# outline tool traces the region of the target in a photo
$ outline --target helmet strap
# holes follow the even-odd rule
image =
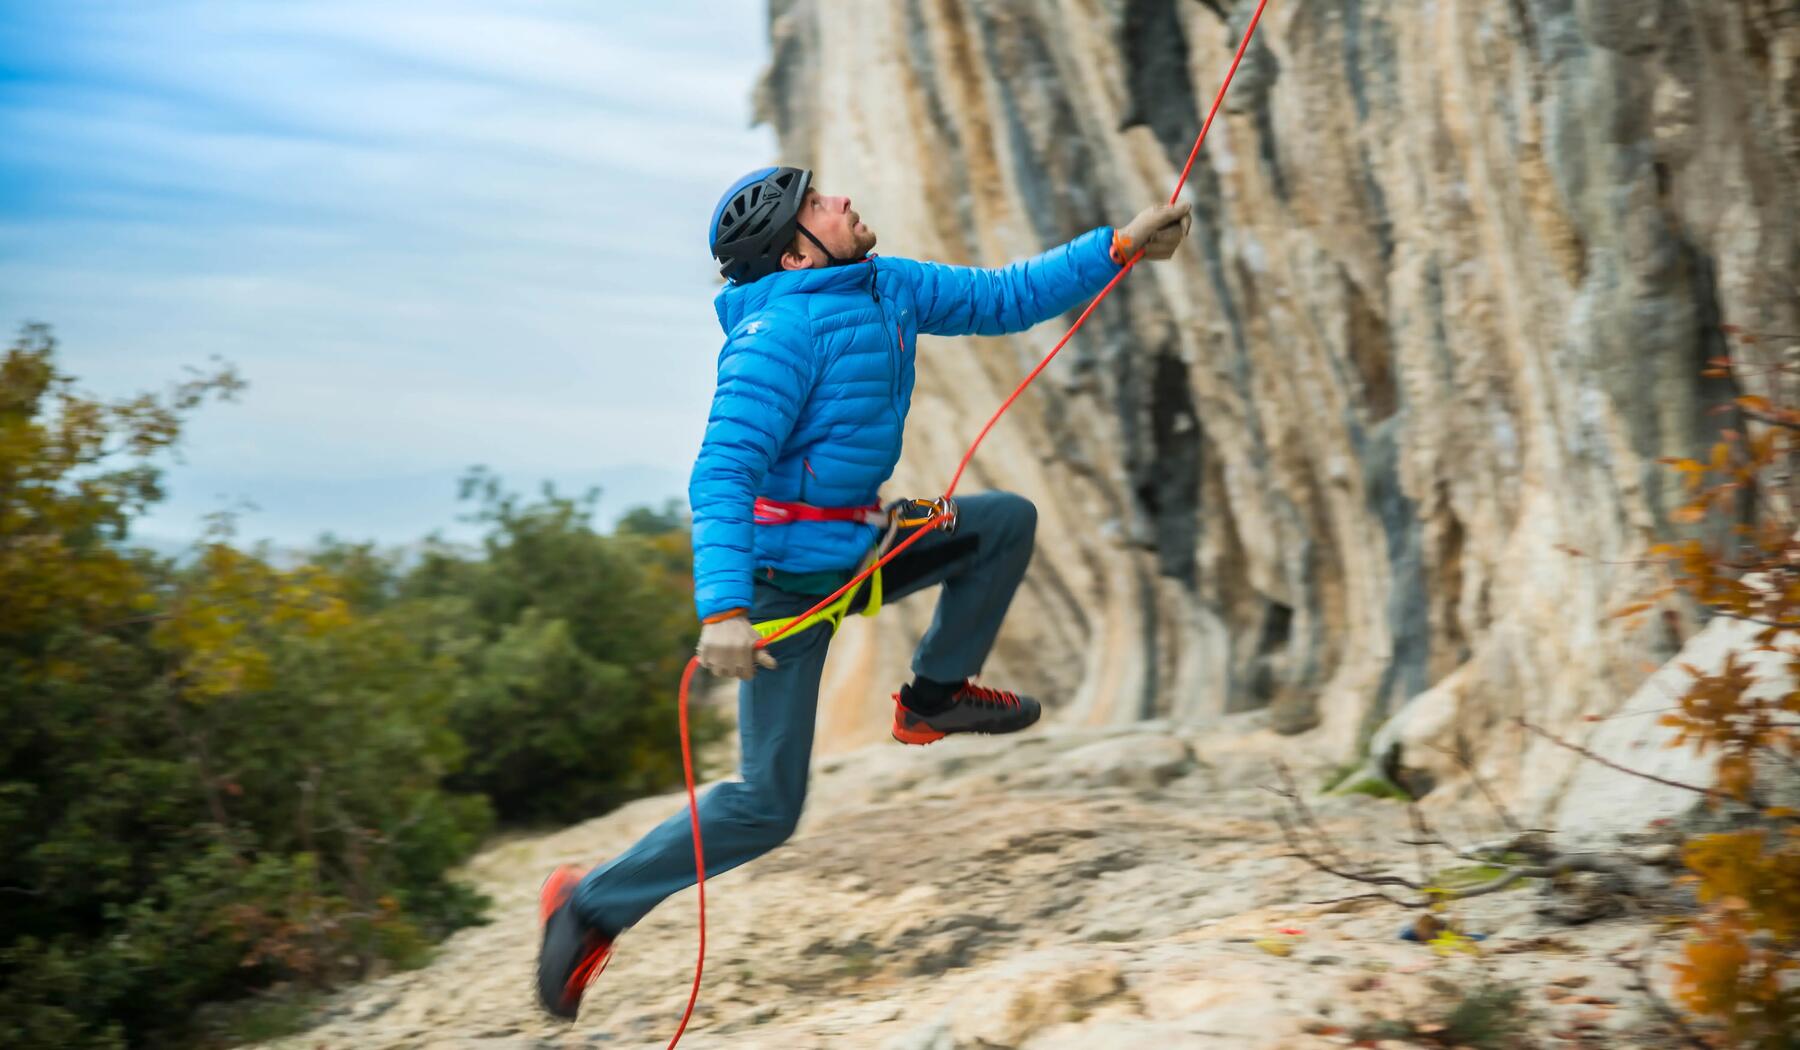
[[[802,224],[796,223],[797,230],[813,243],[826,258],[829,266],[840,266],[859,261],[858,259],[846,259],[837,257],[809,230]]]

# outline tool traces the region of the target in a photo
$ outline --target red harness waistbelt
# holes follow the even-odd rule
[[[875,525],[884,524],[887,515],[879,502],[857,507],[820,507],[802,503],[777,501],[758,497],[754,505],[755,522],[762,525],[783,525],[803,521],[849,521]]]

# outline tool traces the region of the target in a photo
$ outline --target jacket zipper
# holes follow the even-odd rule
[[[896,321],[896,350],[895,365],[892,375],[892,403],[897,423],[900,417],[900,390],[901,370],[903,366],[905,350],[903,329],[900,324]]]
[[[896,351],[891,357],[890,380],[890,405],[897,429],[901,428],[902,424],[900,409],[900,375],[904,354],[904,335],[900,324],[896,321]],[[871,259],[869,289],[872,298],[880,310],[884,323],[887,315],[878,290],[875,277],[875,267]]]

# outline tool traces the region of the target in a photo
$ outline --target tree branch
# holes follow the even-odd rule
[[[1416,802],[1409,802],[1407,809],[1410,821],[1416,834],[1429,837],[1413,843],[1415,849],[1419,878],[1422,884],[1429,885],[1433,880],[1427,852],[1429,845],[1435,843],[1450,848],[1427,822]]]
[[[1430,902],[1412,902],[1399,899],[1379,891],[1372,891],[1367,893],[1358,894],[1345,897],[1307,902],[1311,906],[1316,906],[1320,907],[1366,900],[1381,900],[1401,907],[1413,909],[1420,909],[1430,907]]]
[[[130,626],[167,621],[172,617],[166,612],[157,612],[128,617],[97,626],[94,630],[104,633]]]
[[[1758,410],[1738,405],[1738,410],[1746,417],[1761,423],[1791,430],[1800,431],[1800,422],[1776,417]]]
[[[1289,855],[1302,860],[1321,872],[1349,881],[1378,886],[1396,886],[1419,892],[1423,891],[1422,885],[1398,876],[1360,873],[1332,866],[1309,852],[1299,840],[1291,823],[1284,814],[1277,812],[1276,819],[1281,828],[1288,843],[1293,852]]]
[[[1572,751],[1601,765],[1621,773],[1667,786],[1692,792],[1713,799],[1727,801],[1740,801],[1718,790],[1701,787],[1628,768],[1603,757],[1589,749],[1563,739],[1521,718],[1514,718],[1516,724],[1560,747]]]
[[[1453,754],[1456,760],[1510,833],[1517,835],[1522,833],[1522,828],[1500,801],[1484,778],[1479,773],[1473,758],[1473,750],[1468,738],[1459,732],[1455,739],[1456,746]]]
[[[1716,615],[1722,618],[1741,621],[1786,631],[1800,631],[1800,622],[1790,622],[1774,621],[1749,615],[1732,612],[1708,602],[1707,607]]]
[[[1307,805],[1287,765],[1279,760],[1273,763],[1282,782],[1282,790],[1275,792],[1286,801],[1317,840],[1330,859],[1346,868],[1355,866],[1319,824],[1315,816]]]
[[[1306,805],[1288,768],[1278,760],[1275,765],[1282,782],[1282,787],[1268,789],[1284,800],[1285,808],[1276,810],[1274,816],[1293,857],[1324,873],[1346,880],[1367,885],[1399,887],[1417,893],[1424,893],[1424,884],[1393,875],[1353,870],[1358,867],[1335,843]],[[1378,891],[1362,898],[1378,897],[1407,908],[1427,908],[1431,902],[1428,896],[1417,902],[1402,900]],[[1303,840],[1302,828],[1317,841],[1318,851],[1326,854],[1323,859]]]
[[[1507,888],[1522,878],[1551,878],[1570,872],[1595,872],[1625,876],[1630,874],[1621,856],[1598,854],[1574,854],[1561,857],[1549,864],[1534,866],[1509,866],[1503,874],[1485,883],[1459,890],[1432,890],[1444,900],[1461,900],[1498,892]]]

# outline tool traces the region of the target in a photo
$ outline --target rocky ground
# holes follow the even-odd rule
[[[1299,1049],[1350,1046],[1657,1047],[1665,1037],[1620,960],[1636,956],[1655,927],[1652,907],[1571,928],[1541,917],[1544,894],[1530,885],[1464,903],[1456,914],[1467,930],[1487,935],[1479,954],[1445,954],[1396,936],[1414,915],[1380,902],[1312,903],[1361,891],[1292,859],[1274,819],[1272,759],[1297,745],[1250,726],[1193,736],[1153,723],[1110,733],[1045,732],[1008,741],[953,741],[918,750],[882,745],[823,762],[802,831],[781,851],[710,883],[710,951],[702,1003],[682,1046],[943,1050],[1141,1047]],[[677,804],[673,797],[647,800],[557,834],[496,844],[471,863],[466,875],[494,897],[493,922],[448,940],[434,965],[353,988],[328,1004],[316,1028],[277,1045],[299,1048],[664,1047],[686,1001],[695,950],[694,895],[684,893],[629,933],[575,1026],[555,1025],[536,1014],[530,995],[536,886],[555,863],[591,863],[618,850]],[[1415,870],[1403,805],[1349,795],[1314,800],[1318,821],[1352,851],[1391,857],[1403,873]],[[1523,997],[1486,1013],[1526,1021],[1526,1034],[1510,1043],[1488,1042],[1453,1014],[1472,992],[1496,982],[1520,982]],[[1445,808],[1433,813],[1440,826],[1477,836],[1494,829],[1485,815]],[[1379,1037],[1383,1019],[1413,1024],[1412,1041]],[[1297,778],[1316,787],[1326,771],[1301,766]]]

